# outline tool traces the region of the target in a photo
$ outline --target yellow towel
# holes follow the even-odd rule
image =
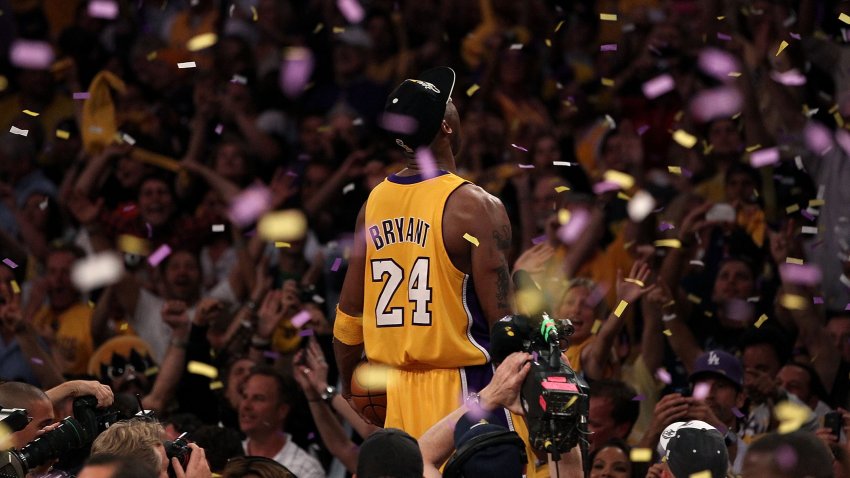
[[[83,106],[81,132],[85,151],[91,154],[98,152],[107,145],[113,142],[118,126],[115,120],[115,109],[112,94],[112,90],[122,93],[127,89],[123,81],[113,73],[103,70],[96,75],[89,87],[89,96],[85,101]]]

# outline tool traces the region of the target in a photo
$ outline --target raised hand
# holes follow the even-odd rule
[[[102,197],[93,202],[84,194],[75,190],[70,195],[66,202],[66,206],[69,211],[80,224],[85,226],[93,224],[97,219],[102,209],[104,202]]]
[[[188,308],[185,302],[177,300],[168,300],[163,305],[161,311],[162,319],[172,329],[174,338],[179,338],[186,339],[189,334],[191,324],[188,315]]]
[[[636,261],[633,265],[628,277],[622,278],[622,272],[618,270],[617,295],[618,299],[625,301],[630,304],[634,302],[644,295],[653,291],[657,286],[653,284],[648,286],[646,284],[649,279],[652,270],[646,262]]]
[[[257,328],[257,334],[261,337],[266,338],[270,337],[280,321],[286,316],[285,311],[282,304],[283,290],[276,289],[269,292],[265,297],[257,312],[258,321]]]

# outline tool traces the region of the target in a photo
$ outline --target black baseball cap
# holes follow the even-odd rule
[[[456,452],[446,465],[443,475],[450,478],[483,476],[501,478],[519,478],[523,476],[527,459],[524,443],[517,433],[509,430],[504,426],[496,424],[493,416],[481,418],[472,412],[461,417],[455,427],[454,438]]]
[[[708,423],[697,420],[692,420],[687,422],[676,422],[668,426],[662,433],[659,441],[658,450],[667,463],[674,476],[679,477],[687,477],[702,472],[708,471],[712,478],[725,478],[729,464],[727,448],[722,434]]]
[[[410,118],[414,123],[410,129],[402,132],[394,131],[384,125],[384,129],[388,131],[394,143],[403,149],[409,154],[413,154],[417,148],[429,145],[437,135],[455,84],[456,75],[453,69],[446,67],[436,67],[428,70],[420,74],[418,79],[407,79],[395,88],[386,101],[384,112]]]
[[[375,432],[366,439],[360,447],[356,473],[359,478],[422,478],[424,470],[424,462],[416,439],[402,430],[393,428],[384,428]]]

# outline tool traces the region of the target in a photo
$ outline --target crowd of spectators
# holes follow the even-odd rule
[[[463,148],[457,158],[458,173],[502,200],[514,226],[510,267],[527,271],[541,288],[553,318],[570,318],[576,329],[565,356],[590,384],[588,476],[680,476],[658,460],[670,450],[658,442],[673,423],[695,421],[717,431],[725,441],[729,474],[791,476],[823,446],[835,477],[850,477],[850,135],[850,2],[839,0],[431,0],[0,0],[0,85],[0,380],[34,385],[33,390],[0,389],[3,396],[41,404],[22,446],[42,427],[69,413],[68,397],[98,390],[91,380],[110,386],[116,405],[132,414],[141,406],[161,416],[163,426],[133,422],[142,437],[189,433],[197,450],[187,476],[203,476],[203,448],[213,473],[261,475],[269,457],[300,477],[342,476],[358,471],[357,443],[376,432],[340,398],[323,392],[337,381],[331,345],[333,314],[346,268],[357,213],[373,187],[406,163],[402,151],[389,144],[381,128],[396,128],[400,119],[381,116],[387,95],[399,82],[435,65],[452,66],[458,76],[452,99],[461,115]],[[127,444],[117,428],[95,445],[101,452],[88,472],[140,469],[109,443]],[[838,434],[823,424],[830,412],[838,412]],[[35,394],[65,386],[61,399]],[[169,463],[157,456],[154,472]]]

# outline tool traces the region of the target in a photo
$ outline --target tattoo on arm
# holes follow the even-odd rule
[[[506,224],[501,226],[501,228],[493,231],[493,236],[496,246],[499,251],[508,251],[511,246],[511,230],[509,225]]]
[[[510,285],[509,272],[506,262],[503,260],[500,266],[497,270],[497,289],[496,293],[497,305],[500,308],[509,308],[510,305],[508,299]]]

